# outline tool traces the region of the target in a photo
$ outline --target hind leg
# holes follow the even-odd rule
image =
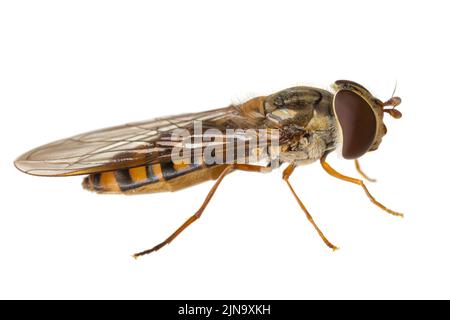
[[[243,164],[234,164],[226,167],[222,172],[218,178],[214,185],[209,192],[201,206],[194,215],[193,215],[165,240],[152,248],[135,254],[132,256],[135,258],[145,255],[149,254],[158,250],[172,242],[175,238],[194,222],[200,218],[203,212],[206,208],[212,198],[220,184],[224,180],[225,176],[234,170],[248,171],[255,172],[267,172],[271,170],[271,169],[267,167],[251,165]]]

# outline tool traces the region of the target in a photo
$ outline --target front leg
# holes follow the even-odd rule
[[[370,182],[375,182],[378,180],[369,177],[366,175],[364,171],[362,171],[360,164],[357,158],[356,160],[355,158],[354,162],[357,172],[364,178]]]
[[[395,216],[403,217],[403,214],[392,210],[386,207],[377,201],[370,193],[362,180],[346,176],[338,172],[334,169],[326,162],[326,158],[327,154],[325,154],[321,157],[320,162],[325,171],[332,176],[341,180],[342,180],[356,184],[362,187],[369,199],[377,206],[383,210]]]

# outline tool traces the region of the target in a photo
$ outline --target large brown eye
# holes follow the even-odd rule
[[[359,95],[349,90],[342,90],[337,92],[334,99],[334,110],[340,126],[342,130],[343,140],[343,145],[342,154],[345,159],[355,159],[361,156],[367,152],[373,143],[376,133],[376,117],[370,105]]]

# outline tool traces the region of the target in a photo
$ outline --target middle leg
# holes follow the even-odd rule
[[[339,248],[332,244],[326,237],[317,225],[305,206],[296,193],[289,181],[290,176],[296,168],[295,164],[292,163],[284,170],[283,175],[283,179],[287,184],[292,193],[296,199],[301,208],[304,212],[306,216],[309,221],[313,226],[325,244],[334,251],[339,249]]]

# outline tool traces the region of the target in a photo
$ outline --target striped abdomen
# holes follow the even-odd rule
[[[125,193],[129,194],[174,191],[188,187],[209,180],[216,180],[225,167],[224,165],[217,165],[208,167],[201,164],[182,164],[178,165],[171,162],[167,162],[132,168],[93,174],[86,177],[83,181],[83,187],[88,190],[103,193]]]

